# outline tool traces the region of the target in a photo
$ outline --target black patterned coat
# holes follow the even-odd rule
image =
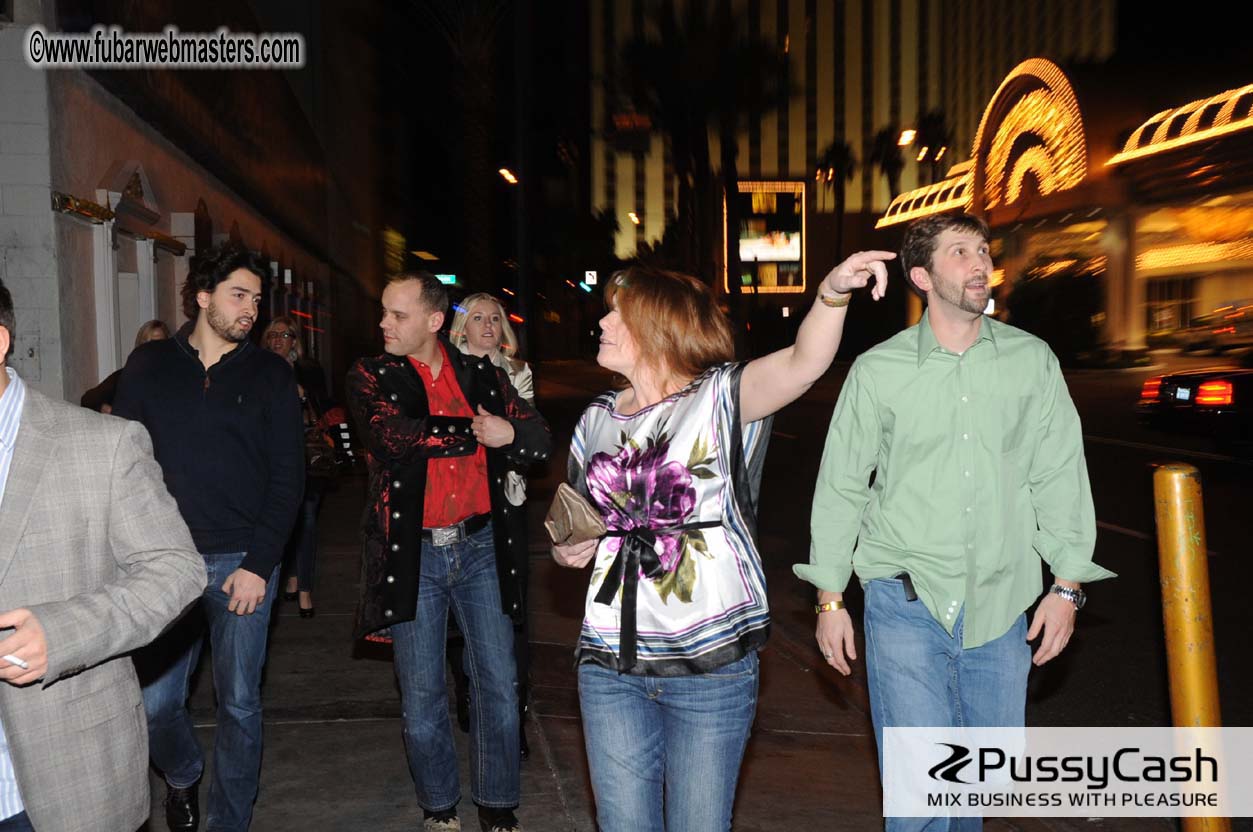
[[[362,594],[353,635],[359,638],[397,623],[415,619],[428,460],[473,454],[478,444],[470,430],[468,417],[431,416],[424,383],[407,358],[386,354],[358,360],[347,374],[348,403],[368,453],[369,480],[367,506],[363,519]],[[509,446],[485,449],[502,610],[518,623],[524,616],[528,554],[524,506],[512,506],[505,497],[506,473],[546,459],[551,452],[551,436],[545,420],[512,388],[504,371],[483,358],[465,355],[442,339],[449,362],[440,372],[452,372],[473,411],[479,406],[510,421],[516,436]]]

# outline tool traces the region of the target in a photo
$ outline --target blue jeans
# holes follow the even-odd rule
[[[709,673],[686,676],[662,677],[628,675],[587,662],[579,666],[579,694],[589,766],[600,832],[725,832],[730,829],[733,803],[739,770],[756,710],[759,676],[758,655],[753,651],[745,657]]]
[[[963,649],[964,607],[958,613],[951,637],[920,601],[907,601],[900,579],[876,579],[866,583],[864,622],[867,668],[872,717],[882,773],[883,727],[969,727],[1024,726],[1026,686],[1031,657],[1025,615],[1020,615],[1006,634],[977,648]],[[982,818],[886,818],[887,832],[964,832],[982,829]]]
[[[199,605],[204,614],[188,613],[174,628],[136,655],[148,724],[151,760],[171,787],[184,788],[194,785],[204,772],[204,756],[195,736],[187,706],[189,680],[199,660],[206,619],[211,646],[214,687],[218,704],[214,737],[215,776],[208,794],[207,831],[242,832],[248,829],[257,793],[262,751],[261,679],[266,653],[269,620],[277,585],[277,570],[268,577],[266,598],[252,615],[240,616],[228,611],[229,596],[220,589],[227,577],[239,567],[246,553],[204,554],[209,579]]]
[[[456,750],[451,729],[444,663],[449,609],[465,637],[464,662],[470,685],[470,767],[472,800],[481,807],[510,808],[518,806],[520,791],[519,715],[512,620],[501,609],[492,524],[488,525],[461,542],[443,546],[422,542],[418,600],[415,620],[392,625],[394,663],[402,698],[404,744],[420,807],[427,811],[442,811],[456,806],[461,797]]]
[[[0,832],[35,832],[26,812],[22,812],[0,821]]]

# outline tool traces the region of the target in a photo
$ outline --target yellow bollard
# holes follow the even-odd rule
[[[1195,467],[1180,463],[1158,465],[1153,476],[1162,599],[1173,723],[1176,727],[1194,726],[1221,727],[1212,621],[1211,602],[1200,476]],[[1181,819],[1184,832],[1229,832],[1230,819],[1194,817]]]

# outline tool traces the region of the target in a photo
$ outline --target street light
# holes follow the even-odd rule
[[[638,226],[641,222],[640,218],[636,212],[632,211],[633,212],[628,212],[628,217],[633,224]]]
[[[912,144],[916,136],[916,130],[912,129],[906,129],[901,132],[898,142],[898,146],[906,147]]]
[[[518,179],[514,173],[507,168],[502,167],[497,171],[507,183],[511,185],[515,185],[518,183]]]

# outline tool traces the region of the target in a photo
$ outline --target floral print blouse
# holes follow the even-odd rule
[[[738,427],[740,363],[712,367],[679,392],[628,416],[615,411],[619,392],[603,393],[588,406],[575,429],[570,456],[570,482],[598,508],[609,531],[599,544],[586,602],[577,658],[638,675],[674,676],[708,672],[743,657],[766,641],[769,619],[764,577],[756,544],[755,502],[769,431],[769,419]]]

